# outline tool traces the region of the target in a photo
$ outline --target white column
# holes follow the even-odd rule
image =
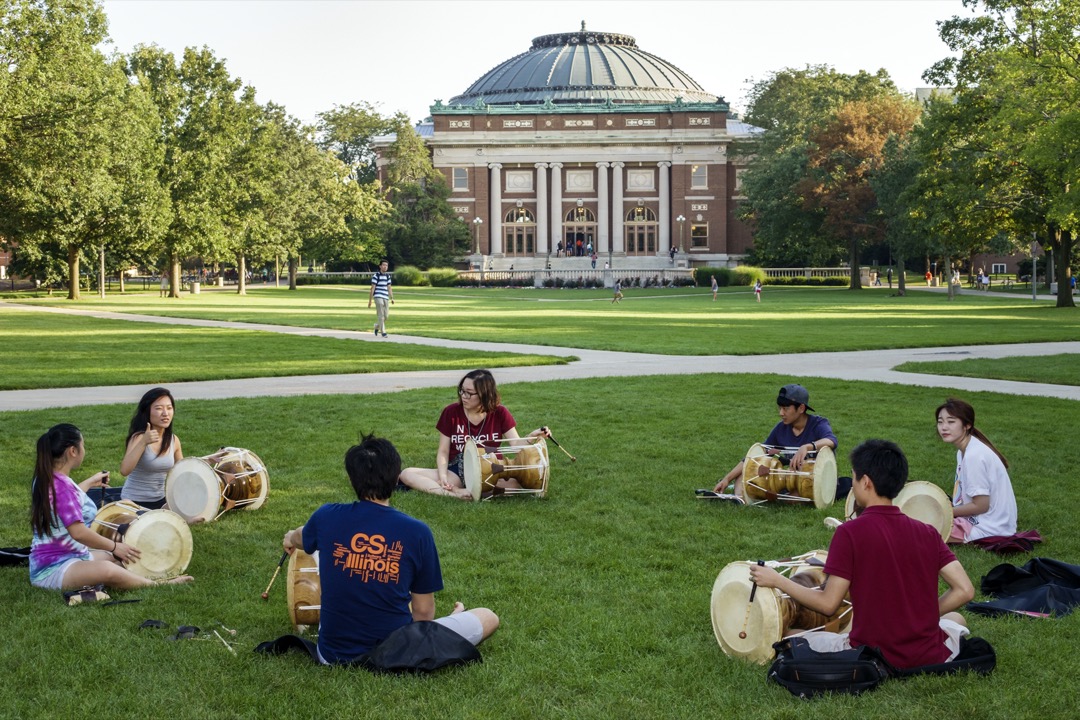
[[[554,248],[563,238],[562,188],[561,173],[562,163],[550,163],[551,171],[551,245]]]
[[[490,171],[490,184],[489,188],[490,198],[489,255],[502,255],[502,239],[503,217],[501,201],[501,171],[502,165],[498,163],[489,164]]]
[[[609,248],[609,231],[610,201],[609,196],[608,169],[611,163],[605,162],[596,163],[598,179],[598,201],[597,206],[598,228],[598,238],[593,250],[598,254],[602,251],[606,252]]]
[[[624,242],[625,238],[624,225],[625,210],[624,205],[624,162],[612,162],[613,181],[612,214],[612,253],[622,255],[625,251]]]
[[[670,249],[671,245],[670,208],[671,204],[670,189],[670,172],[671,162],[658,162],[659,172],[659,246],[658,250],[660,254],[666,254]]]
[[[536,163],[536,255],[546,255],[548,251],[548,224],[547,171],[548,163]]]

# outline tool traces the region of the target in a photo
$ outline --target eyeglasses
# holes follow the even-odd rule
[[[460,388],[458,392],[460,397],[467,398],[471,398],[477,396],[479,393],[462,389]]]

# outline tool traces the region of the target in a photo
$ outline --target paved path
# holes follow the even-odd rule
[[[264,331],[304,336],[341,338],[367,342],[387,342],[489,351],[500,351],[580,358],[569,364],[495,370],[499,383],[603,377],[713,373],[773,373],[794,377],[821,377],[860,381],[869,381],[1080,400],[1080,387],[896,372],[892,368],[904,362],[1080,353],[1080,342],[1066,342],[743,356],[677,356],[451,340],[396,335],[384,340],[362,332],[129,314],[67,308],[29,306],[0,302],[0,311],[49,312],[137,322]],[[236,397],[287,396],[314,394],[371,394],[418,388],[452,386],[460,379],[461,370],[301,376],[168,383],[175,395],[188,399],[219,399]],[[151,385],[112,386],[9,391],[0,391],[0,411],[135,402]]]

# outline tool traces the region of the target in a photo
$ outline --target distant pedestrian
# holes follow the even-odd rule
[[[711,285],[712,299],[715,303],[717,297],[718,291],[718,284],[715,274],[711,278]]]
[[[163,270],[160,277],[160,288],[159,297],[165,297],[168,295],[169,287],[169,280],[167,272]]]
[[[391,288],[392,276],[388,272],[388,262],[384,260],[380,263],[379,270],[372,276],[368,307],[371,308],[373,300],[376,307],[377,315],[373,333],[377,336],[381,333],[382,337],[387,337],[386,328],[386,321],[388,317],[388,304],[394,304],[392,286]]]
[[[621,281],[616,280],[614,287],[614,295],[612,300],[612,304],[621,303],[621,299],[623,298],[623,294],[621,288]]]
[[[669,251],[669,255],[670,261],[674,264],[676,255],[678,251],[677,247],[672,246]]]
[[[756,299],[756,302],[760,303],[761,301],[762,283],[760,279],[755,282],[754,291]]]
[[[931,272],[931,271],[928,270],[925,275],[926,283],[927,283],[927,287],[931,287],[932,281],[933,276]]]
[[[893,272],[891,267],[889,267],[887,271],[888,286],[891,290],[892,286],[892,276]]]
[[[557,243],[557,258],[561,256],[562,254],[563,248],[563,244],[561,240]]]
[[[591,265],[592,269],[596,269],[596,264],[598,257],[596,253],[592,253],[591,258]]]

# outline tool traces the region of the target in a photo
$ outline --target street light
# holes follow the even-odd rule
[[[679,224],[680,228],[680,232],[679,234],[680,238],[679,249],[680,253],[685,252],[684,247],[683,237],[683,233],[684,223],[686,219],[681,213],[676,219]]]
[[[480,255],[480,245],[479,238],[480,228],[484,221],[479,217],[475,217],[473,222],[475,229],[475,254]]]
[[[1032,235],[1031,255],[1032,259],[1031,277],[1032,297],[1033,302],[1037,299],[1037,287],[1036,283],[1037,273],[1037,258],[1036,254],[1037,248],[1037,232],[1033,230]]]

